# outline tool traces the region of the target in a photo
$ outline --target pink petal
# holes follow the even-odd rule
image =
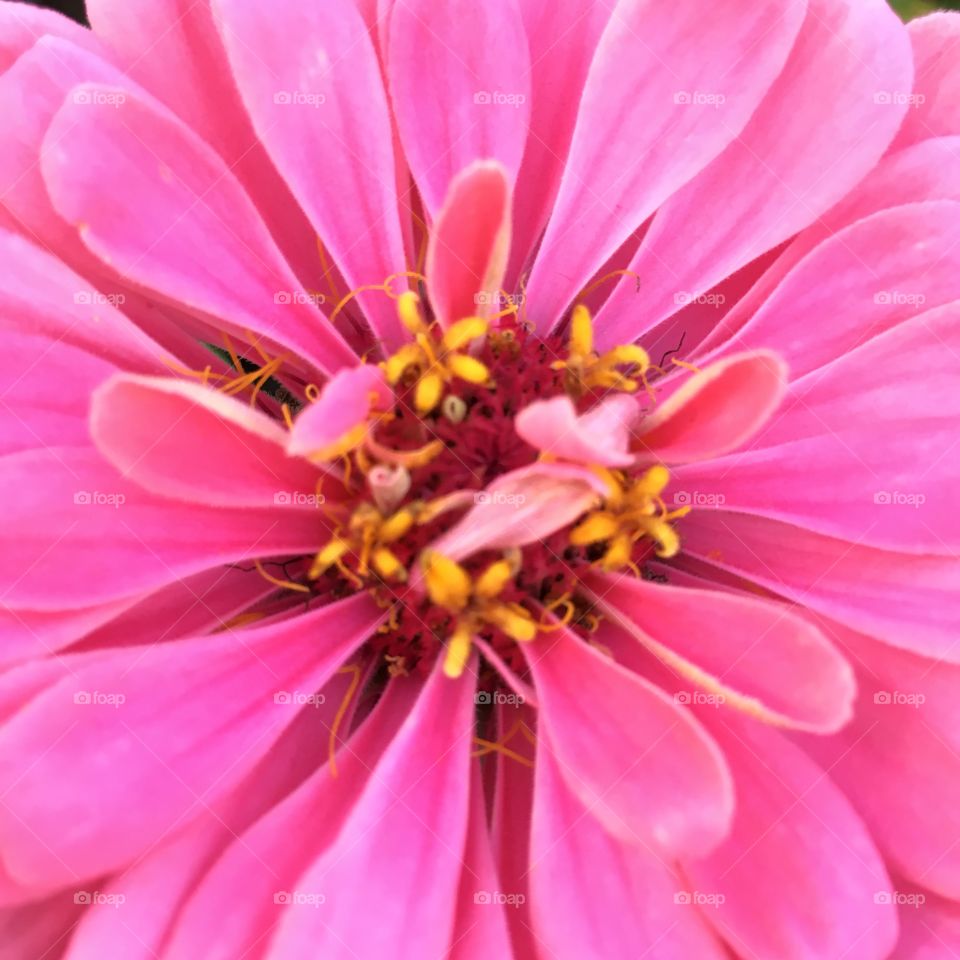
[[[733,795],[722,755],[690,714],[678,706],[658,688],[597,652],[565,630],[524,649],[536,684],[540,706],[540,732],[570,790],[610,834],[627,844],[648,845],[669,853],[691,855],[709,850],[723,838],[732,815]]]
[[[960,676],[959,666],[897,650],[826,621],[822,628],[848,649],[857,671],[860,693],[853,723],[832,738],[801,738],[802,745],[826,767],[857,808],[881,851],[895,872],[955,900],[960,894],[960,850],[953,841],[960,833],[960,730],[956,692]]]
[[[953,900],[941,898],[924,889],[910,886],[897,892],[904,901],[900,909],[900,937],[895,952],[891,954],[891,960],[943,960],[952,956],[960,956],[960,906]]]
[[[955,66],[960,49],[960,14],[943,10],[913,21],[908,28],[913,47],[915,79],[912,89],[898,90],[899,95],[909,94],[909,108],[894,146],[895,150],[931,137],[960,134],[960,83]]]
[[[538,939],[546,955],[557,960],[570,960],[590,956],[616,960],[648,956],[672,960],[686,960],[693,957],[718,960],[726,956],[696,909],[682,902],[683,886],[670,859],[663,859],[645,845],[623,843],[606,833],[572,794],[549,750],[541,745],[537,755],[531,851],[530,882],[531,911]],[[585,868],[570,870],[575,863]]]
[[[712,923],[732,947],[744,955],[789,960],[850,956],[865,960],[885,960],[897,940],[896,910],[889,902],[891,884],[883,862],[857,812],[822,770],[779,734],[754,722],[723,723],[719,714],[708,718],[709,730],[717,737],[731,766],[737,792],[736,814],[729,838],[705,859],[684,864],[692,889],[724,898],[709,909]],[[809,904],[829,904],[829,909],[805,909]]]
[[[834,360],[869,338],[921,312],[960,298],[960,276],[951,257],[943,254],[960,242],[960,204],[948,201],[908,204],[874,214],[847,227],[820,244],[787,275],[748,322],[710,356],[757,347],[776,350],[795,379]],[[830,322],[817,325],[816,334],[811,336],[811,317],[830,317]]]
[[[571,465],[544,463],[537,463],[504,475],[496,480],[484,491],[476,492],[474,505],[457,524],[431,544],[431,548],[453,559],[462,559],[482,550],[524,546],[546,538],[574,521],[603,495],[605,489],[597,475],[584,468]]]
[[[51,124],[42,153],[43,174],[58,213],[77,226],[87,246],[126,277],[201,315],[221,318],[235,334],[247,330],[287,345],[328,373],[355,361],[355,355],[310,301],[278,251],[248,197],[220,159],[174,116],[127,90],[87,85],[75,89]]]
[[[763,253],[796,234],[835,204],[874,166],[889,145],[907,109],[906,103],[888,103],[874,96],[878,90],[908,90],[911,79],[910,45],[905,28],[889,6],[853,0],[809,0],[806,19],[785,67],[745,129],[716,160],[661,207],[629,269],[642,278],[638,288],[632,277],[623,277],[597,319],[603,345],[634,341],[640,334],[677,310],[677,296],[697,297]]]
[[[948,453],[956,440],[956,424],[960,411],[956,386],[960,377],[960,304],[951,304],[906,321],[791,386],[782,409],[758,448],[680,470],[674,476],[674,484],[707,496],[706,505],[761,515],[860,544],[913,553],[955,555],[960,548],[960,517],[953,508],[960,476],[960,464]]]
[[[215,0],[213,7],[234,74],[257,134],[342,272],[349,288],[381,283],[392,274],[407,269],[399,220],[390,114],[376,54],[364,22],[353,0],[328,0],[320,4],[305,0],[286,2],[281,15],[268,6],[243,0]],[[390,352],[405,338],[392,299],[375,291],[360,299],[375,332]]]
[[[718,696],[720,702],[771,723],[824,733],[837,730],[851,718],[856,689],[853,673],[846,659],[818,629],[786,608],[758,598],[719,592],[711,589],[676,588],[667,584],[651,583],[628,576],[591,576],[587,581],[600,607],[625,631],[686,680]],[[693,691],[686,689],[678,702],[691,702]]]
[[[615,395],[607,398],[584,414],[579,415],[571,399],[565,395],[544,401],[535,402],[519,412],[515,420],[515,428],[520,437],[537,449],[560,459],[582,464],[615,467],[630,466],[636,458],[629,450],[632,429],[640,418],[641,409],[635,398],[625,395]]]
[[[421,684],[411,680],[392,681],[368,718],[337,753],[337,777],[332,776],[330,764],[325,761],[297,789],[238,835],[198,884],[177,919],[165,955],[171,957],[202,957],[206,960],[234,960],[242,956],[261,957],[277,923],[288,909],[309,910],[311,906],[291,903],[294,893],[318,895],[326,891],[311,890],[300,884],[300,878],[315,858],[334,842],[393,735],[413,709]],[[212,915],[223,919],[216,925],[209,923]],[[302,841],[290,842],[294,836],[302,837]]]
[[[75,658],[70,674],[37,695],[0,729],[0,772],[8,787],[0,811],[0,829],[6,866],[21,882],[44,889],[92,877],[124,865],[203,808],[217,804],[271,747],[296,713],[274,698],[285,690],[313,694],[376,626],[381,614],[365,594],[271,626]],[[83,702],[99,694],[125,698],[111,703]]]
[[[44,35],[62,37],[75,43],[96,46],[96,41],[89,32],[70,19],[51,9],[40,9],[24,3],[3,3],[0,7],[0,73],[5,72],[21,54],[27,51]]]
[[[952,661],[960,660],[960,650],[956,644],[960,623],[960,572],[953,558],[902,554],[849,543],[780,522],[741,514],[702,510],[695,511],[682,522],[683,552],[738,574],[794,602],[809,607],[854,629],[882,639],[895,646]]]
[[[82,914],[85,907],[74,902],[73,894],[68,891],[61,891],[47,899],[24,906],[0,910],[0,940],[11,959],[35,957],[45,960],[60,960],[69,941],[70,933]]]
[[[493,159],[505,168],[511,187],[517,176],[527,136],[530,107],[530,60],[525,30],[516,0],[488,0],[482,4],[462,2],[438,4],[430,0],[403,0],[394,5],[389,26],[388,72],[395,114],[406,157],[428,213],[436,220],[456,175],[476,160]]]
[[[366,423],[372,411],[389,409],[393,401],[393,392],[386,383],[384,374],[380,367],[368,363],[352,368],[339,371],[325,384],[317,400],[298,414],[286,445],[292,455],[305,456],[328,447],[341,440],[356,427]]]
[[[486,957],[512,957],[506,918],[506,911],[516,909],[518,897],[504,906],[497,896],[508,896],[499,880],[492,854],[485,798],[482,787],[480,761],[474,761],[471,770],[471,789],[469,821],[463,867],[459,884],[456,920],[451,938],[451,949],[445,956],[450,960],[482,960]]]
[[[266,957],[275,960],[314,952],[332,960],[348,960],[355,957],[393,957],[404,960],[444,956],[450,944],[467,831],[470,791],[469,747],[474,726],[474,684],[449,681],[437,665],[415,707],[380,760],[335,841],[297,881],[299,890],[320,892],[326,897],[321,911],[293,907],[285,912]],[[377,922],[371,922],[368,904],[377,903]],[[396,896],[403,891],[417,890],[417,897]]]
[[[642,463],[654,460],[674,464],[709,459],[738,448],[753,436],[771,416],[779,405],[785,389],[787,370],[776,354],[758,350],[729,357],[693,375],[643,421],[634,433],[633,449]]]
[[[186,381],[128,375],[115,377],[99,389],[93,397],[90,414],[90,429],[97,448],[123,475],[155,494],[216,506],[255,507],[316,505],[317,486],[323,474],[307,461],[286,455],[287,431],[260,411],[209,387]]]
[[[451,182],[448,194],[431,233],[427,252],[426,267],[431,304],[440,323],[448,327],[458,320],[474,316],[489,317],[499,312],[497,306],[509,250],[511,189],[508,172],[498,162],[478,161],[458,173]]]
[[[121,956],[126,960],[154,960],[162,954],[169,934],[181,911],[214,860],[261,815],[270,812],[321,763],[325,763],[326,743],[330,725],[349,684],[345,674],[339,673],[323,689],[324,702],[301,711],[237,789],[217,810],[204,808],[185,830],[174,832],[125,870],[98,887],[100,893],[121,895],[122,904],[96,903],[86,909],[82,920],[70,939],[70,960],[98,960],[107,955]],[[206,952],[198,951],[194,956],[207,956]]]
[[[14,608],[42,611],[70,607],[81,608],[159,588],[188,575],[222,564],[250,558],[305,553],[316,549],[330,537],[328,527],[312,506],[301,509],[222,509],[167,500],[149,493],[124,478],[93,449],[49,448],[0,458],[0,499],[15,506],[9,509],[0,530],[0,578],[6,586],[5,603]]]
[[[316,256],[315,236],[301,209],[277,173],[250,124],[217,31],[209,0],[87,0],[86,11],[95,33],[109,45],[114,59],[126,74],[158,98],[215,149],[249,194],[290,264],[301,278],[319,279],[321,265]]]
[[[611,7],[588,0],[526,0],[520,5],[530,49],[531,69],[531,111],[528,137],[515,193],[514,235],[507,287],[513,290],[546,224],[559,188],[576,120],[575,104],[579,103],[599,38],[611,15]]]
[[[87,416],[90,392],[115,372],[115,367],[75,347],[41,336],[24,335],[12,330],[0,330],[0,340],[4,361],[0,374],[0,455],[49,445],[88,446],[90,442]]]
[[[668,197],[710,163],[741,132],[783,65],[802,22],[806,2],[783,4],[766,0],[748,5],[732,0],[712,4],[710,18],[704,18],[702,4],[693,0],[678,0],[666,6],[652,2],[628,4],[617,10],[604,31],[587,78],[560,191],[526,291],[548,330],[561,320],[565,308],[593,274]],[[699,94],[708,102],[692,101]]]

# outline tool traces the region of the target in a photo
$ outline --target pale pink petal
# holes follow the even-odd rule
[[[604,494],[605,489],[599,477],[587,468],[563,464],[537,463],[504,475],[476,494],[474,504],[458,523],[431,544],[431,548],[453,559],[461,559],[483,550],[519,547],[542,540],[573,522]]]
[[[90,429],[95,445],[123,476],[160,495],[214,506],[300,508],[316,501],[317,486],[324,474],[306,460],[286,454],[287,431],[260,411],[202,384],[168,378],[121,375],[104,384],[91,398]]]
[[[694,510],[682,523],[683,552],[740,575],[789,599],[839,621],[851,628],[880,638],[896,646],[952,661],[960,660],[957,638],[960,627],[960,572],[954,558],[901,554],[846,542],[765,518],[720,511]]]
[[[272,960],[315,953],[331,960],[388,956],[408,960],[445,956],[454,926],[459,881],[467,834],[470,793],[469,747],[474,726],[474,685],[465,679],[452,683],[437,665],[417,703],[376,766],[335,841],[297,881],[298,889],[324,895],[322,911],[293,906],[284,913],[266,956]],[[377,903],[376,922],[371,922],[368,904]],[[417,891],[417,896],[398,896],[398,891]]]
[[[458,173],[451,182],[448,194],[431,231],[426,261],[426,269],[431,305],[440,324],[447,327],[461,319],[475,316],[488,317],[499,312],[497,307],[510,244],[511,188],[508,172],[498,162],[478,161]]]
[[[42,153],[43,173],[55,206],[63,217],[78,227],[85,245],[125,276],[200,315],[216,317],[235,334],[245,330],[290,347],[328,373],[355,362],[355,355],[304,292],[272,240],[248,197],[221,160],[172,114],[127,90],[88,85],[77,87],[51,123]]]
[[[960,413],[957,385],[960,380],[960,302],[918,315],[790,386],[781,410],[756,449],[678,470],[673,485],[703,499],[705,507],[750,512],[860,544],[913,553],[955,555],[960,548],[960,517],[953,508],[960,479],[960,462],[950,452],[957,439],[956,426]]]
[[[709,850],[724,837],[732,814],[733,793],[722,755],[691,715],[645,679],[631,673],[563,629],[523,649],[536,684],[540,708],[540,734],[557,763],[562,777],[590,815],[596,818],[610,834],[627,844],[650,844],[664,853],[691,855]]]
[[[904,25],[883,0],[809,0],[806,19],[785,67],[745,129],[715,161],[660,208],[630,268],[643,279],[637,287],[632,277],[624,277],[597,318],[602,346],[631,341],[677,310],[677,296],[696,297],[811,223],[838,201],[876,164],[892,140],[908,107],[904,101],[887,102],[877,91],[908,90],[912,79],[910,45]]]
[[[890,904],[891,882],[879,853],[857,812],[824,771],[777,732],[750,721],[733,722],[706,707],[700,711],[731,765],[737,794],[736,814],[729,838],[706,859],[686,862],[683,869],[694,891],[718,898],[715,904],[707,907],[712,923],[739,955],[793,960],[854,956],[861,960],[886,960],[896,941],[898,928],[895,907]],[[829,904],[829,909],[810,908],[818,904]]]
[[[898,148],[932,137],[960,134],[960,81],[956,67],[960,52],[960,14],[943,10],[913,21],[908,28],[912,43],[916,75],[912,88],[895,91],[902,97],[908,95],[909,110],[893,147]]]
[[[409,679],[392,680],[368,718],[336,754],[336,777],[329,762],[323,762],[306,781],[236,838],[198,884],[179,915],[163,958],[202,957],[206,960],[233,960],[244,956],[260,958],[277,923],[287,909],[315,909],[308,903],[294,903],[296,895],[318,897],[326,891],[308,889],[298,881],[313,860],[334,842],[396,729],[401,725],[415,705],[421,684]],[[292,835],[302,836],[303,842],[289,843]],[[210,916],[222,917],[222,922],[212,926]]]
[[[848,661],[820,631],[785,607],[753,597],[723,593],[712,589],[680,588],[624,576],[593,576],[586,580],[598,604],[613,621],[678,674],[688,687],[677,699],[690,703],[697,688],[703,688],[728,707],[739,709],[766,722],[825,733],[839,729],[850,719],[857,687]]]
[[[0,499],[12,505],[0,526],[0,579],[6,585],[5,602],[12,607],[40,611],[73,607],[80,608],[154,589],[211,567],[255,557],[300,554],[315,550],[329,538],[329,527],[312,505],[297,509],[222,509],[167,500],[147,492],[123,477],[93,449],[49,448],[0,458]]]
[[[576,960],[589,956],[613,960],[629,960],[646,955],[667,960],[687,960],[692,957],[719,960],[726,956],[698,910],[684,901],[683,883],[671,859],[640,843],[624,843],[608,834],[575,798],[562,776],[549,749],[541,743],[537,755],[531,847],[530,882],[531,911],[538,940],[545,955],[558,960]]]
[[[274,698],[285,692],[314,693],[376,626],[382,614],[365,594],[275,625],[152,646],[76,657],[67,676],[37,695],[0,730],[0,772],[8,787],[0,813],[4,863],[20,882],[43,889],[95,877],[125,864],[201,810],[221,801],[272,746],[298,710]],[[98,702],[100,694],[115,701]]]
[[[392,274],[407,269],[399,220],[390,114],[376,55],[365,24],[352,0],[290,0],[280,15],[270,6],[248,0],[213,0],[215,16],[238,85],[257,134],[340,269],[349,288],[381,283]],[[360,298],[365,312],[386,349],[392,351],[405,337],[392,300],[375,291]]]
[[[821,243],[788,273],[747,323],[731,314],[727,321],[741,328],[709,356],[725,355],[728,351],[761,347],[775,350],[787,365],[793,380],[832,361],[867,339],[919,313],[960,298],[960,276],[953,258],[945,254],[960,243],[960,203],[943,200],[903,205],[862,219]],[[810,332],[815,321],[815,336]]]
[[[587,465],[593,464],[610,467],[624,467],[634,463],[635,455],[629,452],[631,432],[640,419],[641,409],[636,399],[631,396],[621,394],[608,397],[584,414],[579,415],[571,399],[565,395],[533,403],[519,412],[515,419],[516,432],[530,445],[557,458]]]
[[[393,6],[389,28],[389,55],[387,63],[393,106],[407,159],[429,216],[437,218],[456,174],[476,160],[495,159],[506,169],[511,187],[516,178],[526,141],[530,107],[530,55],[517,0],[489,0],[483,3],[457,2],[438,4],[430,0],[398,0]]]
[[[579,103],[589,68],[602,32],[612,13],[612,8],[592,0],[525,0],[520,5],[530,49],[531,69],[531,111],[528,137],[515,193],[514,235],[508,279],[510,289],[516,289],[517,280],[528,261],[545,226],[559,188],[576,120],[574,105]]]
[[[109,45],[113,59],[122,67],[125,73],[162,101],[216,150],[247,191],[292,267],[304,281],[320,278],[321,266],[316,255],[315,236],[306,218],[277,173],[249,123],[207,0],[87,0],[86,11],[96,36]]]
[[[777,355],[767,351],[758,350],[735,355],[710,365],[694,374],[647,417],[634,432],[633,449],[641,463],[655,460],[670,464],[677,464],[713,458],[738,448],[758,432],[779,407],[786,386],[787,370]]]
[[[287,449],[292,455],[306,456],[334,445],[357,427],[366,423],[372,411],[389,409],[393,402],[393,392],[387,384],[382,370],[379,366],[365,364],[337,372],[326,384],[316,401],[298,414],[287,442]]]
[[[736,0],[713,3],[708,19],[697,0],[678,0],[668,5],[651,2],[621,4],[605,29],[587,78],[560,191],[526,290],[548,330],[559,322],[567,305],[593,274],[664,201],[714,159],[739,135],[782,67],[801,25],[806,3],[757,2],[746,7]]]
[[[801,744],[826,767],[856,806],[894,872],[951,898],[960,897],[960,849],[954,841],[960,834],[960,727],[956,691],[960,676],[960,666],[915,655],[862,636],[826,621],[822,628],[850,651],[851,662],[856,664],[860,693],[853,723],[832,738],[802,737]]]

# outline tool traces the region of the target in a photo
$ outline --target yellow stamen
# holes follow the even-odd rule
[[[464,350],[487,333],[489,322],[477,317],[469,317],[459,320],[438,337],[432,325],[428,325],[422,314],[419,296],[414,291],[405,291],[397,296],[397,310],[401,321],[413,338],[413,342],[403,345],[382,364],[387,381],[394,386],[404,381],[405,385],[414,387],[413,405],[421,416],[432,413],[442,401],[447,384],[456,378],[472,384],[489,384],[490,374],[487,366]]]
[[[638,478],[630,479],[621,473],[600,468],[596,471],[604,478],[610,492],[599,509],[591,513],[570,532],[571,545],[579,547],[605,543],[607,547],[597,564],[604,569],[613,570],[625,568],[634,569],[632,558],[635,543],[645,537],[655,541],[657,555],[663,558],[673,557],[679,551],[680,541],[670,522],[685,516],[689,511],[689,506],[670,511],[666,508],[661,495],[669,481],[669,472],[665,466],[658,464],[650,468]]]
[[[361,680],[361,671],[358,665],[348,665],[339,669],[337,673],[352,673],[351,680],[343,700],[339,706],[330,729],[329,744],[329,759],[331,776],[335,778],[339,775],[336,764],[336,745],[339,728],[345,716],[350,703],[354,696]]]
[[[576,396],[593,389],[611,389],[631,393],[636,392],[641,383],[647,389],[646,375],[651,366],[648,354],[638,345],[619,346],[599,356],[594,350],[593,322],[588,309],[581,303],[573,308],[567,359],[553,362],[552,369],[567,371],[569,388]]]

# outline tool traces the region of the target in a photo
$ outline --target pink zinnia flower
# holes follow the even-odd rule
[[[89,0],[93,33],[21,4],[0,4],[0,243],[7,272],[0,288],[3,643],[0,647],[0,943],[12,960],[380,958],[726,958],[801,960],[950,957],[960,953],[960,587],[956,428],[960,405],[960,101],[954,67],[960,16],[936,15],[904,28],[881,0],[672,0],[379,1]]]

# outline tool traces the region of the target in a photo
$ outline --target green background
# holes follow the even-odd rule
[[[945,9],[960,10],[960,0],[937,0],[933,2],[929,0],[891,0],[891,5],[906,20],[932,12],[938,9]]]

